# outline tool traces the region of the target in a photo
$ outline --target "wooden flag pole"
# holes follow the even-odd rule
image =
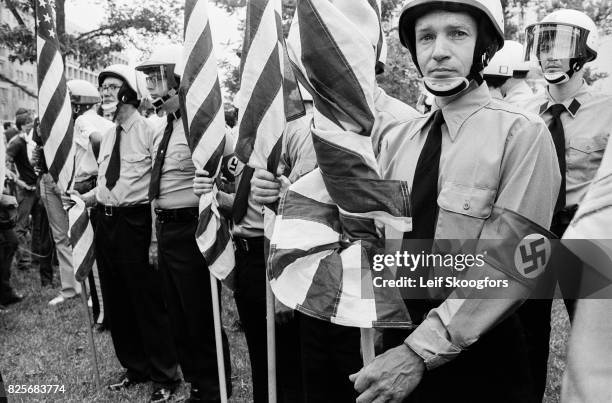
[[[275,322],[275,301],[273,293],[270,286],[269,281],[266,281],[266,314],[267,336],[267,346],[268,368],[268,397],[269,395],[268,403],[277,403],[276,360]]]
[[[97,391],[101,393],[101,384],[96,351],[93,334],[93,323],[92,319],[89,314],[88,301],[87,290],[86,286],[85,281],[81,281],[81,297],[83,308],[84,313],[86,317],[86,323],[88,330],[88,334],[89,342],[90,346],[91,358],[93,365],[94,372]]]
[[[375,357],[375,351],[374,340],[375,328],[360,328],[361,338],[361,346],[363,362],[364,367],[371,363]]]
[[[218,285],[217,279],[210,273],[210,281],[214,322],[215,337],[217,361],[220,395],[221,399],[221,403],[226,403],[228,402],[225,372],[225,367],[223,347],[223,342],[221,330],[221,316]]]

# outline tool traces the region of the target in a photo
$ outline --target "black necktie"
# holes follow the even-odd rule
[[[153,168],[151,174],[151,179],[149,187],[148,197],[151,202],[159,196],[160,190],[160,185],[162,173],[162,170],[168,146],[173,130],[173,122],[176,117],[172,114],[167,115],[167,124],[162,139],[158,148]]]
[[[561,177],[561,185],[554,211],[557,212],[565,208],[566,200],[566,176],[565,139],[564,130],[561,119],[561,115],[566,109],[563,104],[555,104],[550,107],[550,111],[552,116],[552,120],[549,127],[555,147],[559,165]]]
[[[442,137],[441,127],[444,122],[442,110],[438,110],[433,114],[432,123],[428,133],[427,138],[419,157],[414,175],[411,197],[411,213],[413,226],[413,230],[405,237],[409,239],[434,239],[435,227],[438,209],[437,201],[438,193],[438,182]]]
[[[246,214],[247,209],[248,205],[248,199],[250,192],[250,183],[255,169],[247,165],[245,165],[243,169],[238,187],[236,193],[233,206],[232,213],[232,218],[234,223],[237,224],[243,219]]]
[[[109,162],[106,172],[105,176],[106,180],[106,187],[110,190],[112,190],[117,182],[120,176],[121,161],[120,154],[120,149],[121,135],[122,129],[120,125],[116,129],[116,135],[115,140]]]

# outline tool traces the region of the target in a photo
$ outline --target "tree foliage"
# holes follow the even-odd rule
[[[162,35],[171,38],[179,38],[181,33],[181,20],[184,5],[182,1],[166,0],[150,0],[146,2],[126,2],[117,0],[97,1],[105,9],[105,17],[100,27],[91,31],[79,33],[65,33],[65,23],[64,0],[55,0],[56,22],[62,50],[63,56],[73,56],[81,66],[93,69],[109,64],[112,53],[121,51],[130,44],[140,48]],[[36,44],[33,20],[35,4],[33,0],[3,0],[19,22],[18,26],[12,28],[7,24],[0,25],[0,42],[5,43],[9,51],[9,60],[23,62],[36,62]]]

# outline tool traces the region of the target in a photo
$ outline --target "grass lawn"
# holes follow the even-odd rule
[[[0,315],[0,368],[6,385],[32,385],[53,384],[64,385],[65,393],[42,395],[9,395],[9,402],[49,401],[54,402],[142,402],[147,400],[151,392],[151,385],[135,387],[123,392],[96,392],[90,365],[88,339],[81,301],[76,298],[54,308],[47,307],[47,302],[56,295],[57,289],[40,289],[38,273],[14,271],[12,281],[15,289],[26,293],[27,297],[23,302],[12,307],[10,311]],[[544,403],[559,402],[561,376],[565,367],[565,346],[569,326],[563,303],[556,300],[553,310],[553,335],[551,339],[551,352],[547,392]],[[251,388],[249,358],[243,333],[226,329],[231,345],[232,379],[234,393],[231,402],[251,402]],[[97,350],[102,382],[107,383],[113,380],[123,372],[115,356],[109,332],[94,334]],[[224,312],[223,323],[229,328],[238,316],[231,296],[225,289],[223,295]],[[182,386],[182,393],[187,395],[187,388]]]

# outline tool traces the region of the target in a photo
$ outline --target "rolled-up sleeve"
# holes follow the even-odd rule
[[[488,277],[495,280],[509,280],[510,287],[498,299],[490,293],[497,292],[496,288],[470,291],[469,298],[454,291],[440,306],[430,311],[425,319],[411,334],[404,343],[422,357],[428,369],[433,369],[454,359],[465,349],[475,342],[485,333],[518,308],[530,291],[529,287],[509,275],[509,268],[487,263],[482,269],[466,271],[466,278],[483,278]],[[558,163],[549,131],[540,119],[521,119],[511,128],[501,166],[501,178],[495,205],[544,228],[549,228],[561,181]],[[503,239],[498,225],[492,217],[485,221],[480,237],[483,243],[488,239]]]

